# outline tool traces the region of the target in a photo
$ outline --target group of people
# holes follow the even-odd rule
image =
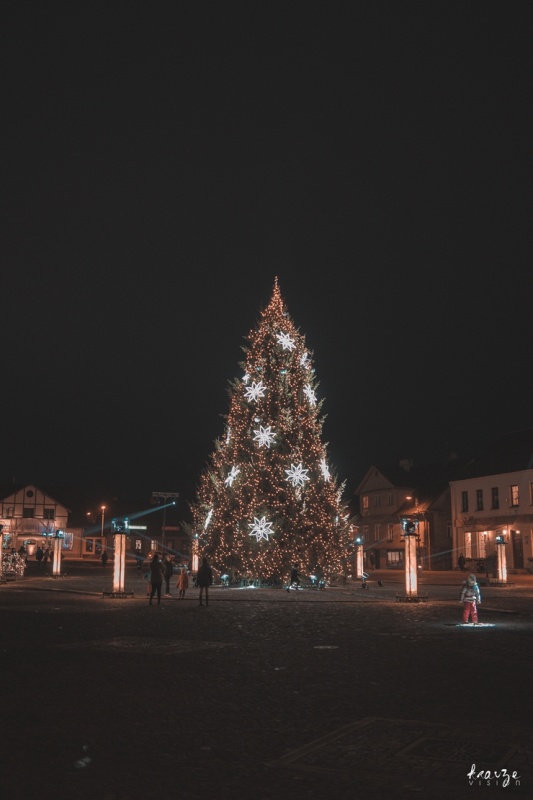
[[[156,596],[158,606],[161,604],[161,600],[163,581],[165,584],[165,597],[171,597],[170,582],[174,572],[174,567],[169,555],[166,555],[162,562],[159,553],[155,553],[150,562],[149,569],[145,576],[147,583],[147,595],[149,599],[149,604],[153,606],[153,600]],[[199,600],[199,605],[204,606],[203,598],[205,593],[205,606],[209,604],[208,590],[213,581],[212,570],[205,556],[196,576],[195,584],[200,589]],[[178,599],[184,599],[189,585],[188,573],[186,568],[182,568],[179,573],[176,586],[178,590]]]
[[[149,571],[145,576],[147,583],[147,595],[149,599],[149,604],[152,605],[155,596],[160,606],[163,582],[165,583],[165,597],[170,597],[170,582],[174,573],[173,564],[169,555],[166,555],[162,562],[159,553],[155,553],[151,559]],[[460,602],[463,608],[463,623],[479,624],[477,606],[481,604],[481,595],[476,576],[472,573],[462,584],[460,596]],[[205,595],[205,606],[209,605],[209,588],[212,584],[213,578],[212,570],[205,556],[195,578],[195,586],[199,588],[199,605],[203,607]],[[189,583],[187,568],[182,568],[179,573],[176,586],[178,590],[178,599],[184,599]],[[300,585],[299,574],[297,566],[293,564],[290,577],[290,585],[296,588]]]
[[[39,566],[43,563],[47,563],[48,560],[53,561],[53,552],[51,546],[44,549],[39,545],[35,551],[35,558]],[[20,555],[20,548],[19,553]]]

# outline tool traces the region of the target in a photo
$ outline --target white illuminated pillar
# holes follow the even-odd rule
[[[362,579],[364,570],[363,561],[364,556],[363,551],[363,543],[358,543],[356,546],[356,579]]]
[[[195,573],[198,571],[199,565],[199,557],[198,553],[199,547],[198,536],[194,536],[192,543],[192,572]]]
[[[3,573],[3,529],[4,525],[0,524],[0,579]]]
[[[125,571],[126,544],[127,538],[127,534],[116,533],[114,538],[115,546],[114,563],[113,586],[113,592],[118,593],[124,593]]]
[[[416,532],[410,533],[404,532],[405,542],[405,573],[406,597],[417,597],[417,539]]]
[[[53,539],[53,566],[52,573],[54,577],[60,576],[61,572],[61,566],[62,548],[63,540],[64,536],[62,531],[57,531]]]
[[[507,583],[507,572],[506,557],[505,542],[503,537],[497,537],[496,543],[497,551],[497,577],[499,582],[503,583]]]

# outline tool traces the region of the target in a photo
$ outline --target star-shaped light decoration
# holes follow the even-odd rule
[[[311,386],[312,385],[307,384],[304,388],[304,393],[308,399],[310,404],[313,406],[316,405],[316,396],[314,391]]]
[[[247,400],[254,401],[259,397],[264,397],[265,392],[266,388],[262,382],[252,382],[251,386],[248,387],[245,391],[245,396]]]
[[[306,351],[305,350],[300,359],[300,366],[307,368],[309,368],[310,365],[308,352]]]
[[[225,480],[225,485],[231,487],[233,482],[234,481],[236,477],[240,472],[239,468],[233,466]]]
[[[266,517],[262,516],[261,520],[254,516],[254,522],[249,524],[251,531],[248,535],[255,536],[258,542],[262,539],[269,540],[269,535],[273,535],[272,523],[266,521]]]
[[[305,481],[309,481],[310,479],[307,474],[309,470],[308,469],[304,469],[301,463],[297,465],[291,464],[291,468],[285,471],[287,475],[287,479],[291,482],[294,487],[299,486],[303,487]]]
[[[207,528],[211,520],[213,513],[213,509],[211,508],[206,518],[204,525],[204,529],[208,529]]]
[[[250,375],[247,373],[245,373],[242,379],[243,383],[246,384],[247,384],[250,379]]]
[[[277,334],[277,338],[278,342],[282,345],[283,350],[288,350],[292,351],[296,346],[292,338],[286,333],[281,332]]]
[[[330,479],[330,472],[325,458],[322,458],[321,462],[320,463],[320,468],[323,476],[326,481]]]
[[[273,442],[274,442],[276,434],[272,430],[271,426],[264,427],[260,425],[259,430],[254,430],[254,438],[258,443],[259,447],[266,446],[268,449]]]

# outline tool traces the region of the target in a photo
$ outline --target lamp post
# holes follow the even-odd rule
[[[62,546],[65,535],[64,531],[60,530],[56,530],[53,540],[53,564],[52,571],[53,577],[59,577],[61,573],[61,566]]]
[[[175,498],[173,504],[174,506],[177,499],[179,497],[179,493],[173,492],[162,492],[154,491],[151,498],[157,502],[160,498],[164,500],[163,511],[163,517],[162,534],[161,547],[163,557],[164,555],[164,544],[165,540],[166,520],[166,509],[168,502],[169,498]]]
[[[112,519],[112,528],[115,535],[114,550],[115,550],[114,563],[113,590],[114,594],[124,594],[126,542],[129,528],[129,521],[126,517],[125,519]]]
[[[357,579],[362,579],[364,571],[363,561],[364,557],[363,548],[364,546],[362,537],[358,536],[355,538],[356,552],[356,561],[355,566]]]
[[[101,535],[103,539],[104,534],[105,514],[106,506],[102,504],[101,509],[102,513],[101,522]]]
[[[497,557],[497,578],[499,583],[507,583],[507,568],[506,561],[505,538],[502,534],[496,537]]]
[[[417,537],[418,519],[411,517],[404,517],[402,521],[403,534],[405,542],[405,577],[406,599],[417,598]]]
[[[192,547],[192,554],[191,569],[193,573],[197,573],[199,566],[199,542],[198,535],[196,532],[193,537],[191,545]]]

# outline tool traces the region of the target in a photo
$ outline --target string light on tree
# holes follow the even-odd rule
[[[224,574],[281,580],[288,578],[291,565],[297,563],[301,571],[313,572],[319,566],[326,577],[341,573],[352,540],[343,510],[342,495],[344,484],[339,485],[327,465],[322,432],[324,421],[316,394],[317,383],[310,349],[288,313],[276,280],[270,301],[246,339],[240,375],[245,377],[231,381],[229,408],[225,421],[224,438],[217,440],[199,482],[195,501],[191,507],[193,518],[192,531],[205,530],[199,546],[215,568]]]

